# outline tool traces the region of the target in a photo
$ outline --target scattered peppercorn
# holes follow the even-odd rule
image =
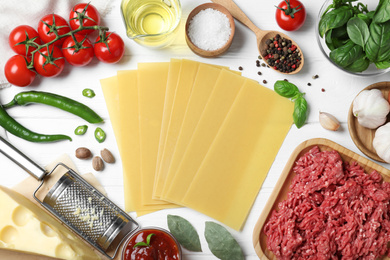
[[[284,81],[288,82],[288,79],[284,79]]]
[[[313,77],[312,75],[312,79],[316,79],[320,77],[318,75],[314,75]]]
[[[264,63],[261,64],[262,67],[266,67],[266,64]]]
[[[240,65],[238,69],[241,71],[243,70],[243,67],[241,66]]]
[[[268,82],[265,80],[261,81],[265,84]]]
[[[260,60],[263,58],[259,55],[258,58]]]
[[[293,44],[291,40],[284,38],[278,34],[273,38],[266,40],[266,45],[265,49],[262,54],[263,58],[267,63],[267,67],[271,67],[276,70],[286,73],[290,73],[296,70],[301,64],[301,55],[296,45]]]
[[[311,86],[311,83],[307,83],[308,86]]]
[[[325,89],[323,88],[320,90],[323,92],[325,92]]]
[[[262,74],[259,70],[257,74],[259,75],[263,75]]]

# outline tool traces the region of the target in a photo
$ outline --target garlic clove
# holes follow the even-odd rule
[[[335,131],[336,131],[339,129],[340,125],[339,121],[332,115],[328,113],[324,112],[320,112],[319,115],[319,121],[322,127],[328,130]]]

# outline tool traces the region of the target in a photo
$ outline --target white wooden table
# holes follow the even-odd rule
[[[347,124],[347,115],[352,100],[361,89],[373,83],[390,79],[389,74],[378,77],[361,78],[348,75],[331,65],[323,56],[316,42],[315,27],[318,13],[323,1],[302,0],[307,9],[307,18],[303,27],[295,32],[285,32],[299,44],[305,55],[305,65],[301,72],[295,75],[285,76],[263,67],[256,67],[256,60],[258,56],[255,35],[247,28],[236,21],[236,33],[231,47],[227,53],[219,58],[211,59],[202,58],[192,53],[185,43],[184,34],[184,26],[186,18],[192,9],[205,1],[182,0],[183,15],[180,31],[176,40],[170,47],[158,50],[152,50],[138,45],[126,37],[125,30],[120,13],[120,0],[113,0],[113,10],[103,19],[102,23],[122,36],[126,45],[125,57],[117,64],[112,65],[100,63],[95,57],[89,66],[81,68],[67,66],[58,78],[37,78],[31,87],[23,88],[11,87],[0,91],[0,102],[5,103],[11,100],[13,96],[21,91],[30,90],[48,91],[67,96],[87,104],[105,118],[105,123],[101,126],[107,133],[107,140],[100,145],[94,138],[93,133],[95,126],[90,125],[87,134],[83,136],[74,136],[73,131],[79,125],[84,124],[84,121],[72,115],[57,109],[41,105],[14,108],[8,112],[28,128],[43,133],[61,133],[71,135],[74,141],[46,144],[30,143],[9,134],[6,136],[10,141],[41,165],[46,165],[64,153],[70,155],[81,173],[92,172],[104,186],[110,198],[120,206],[124,206],[121,161],[107,109],[98,79],[116,75],[116,70],[135,69],[138,62],[168,61],[172,58],[186,58],[203,62],[228,66],[232,69],[238,70],[239,65],[243,67],[242,75],[260,82],[267,80],[265,86],[272,89],[274,82],[285,78],[294,83],[305,93],[310,109],[307,123],[300,129],[292,126],[272,166],[250,213],[243,230],[239,232],[229,229],[242,247],[247,259],[258,259],[252,245],[252,233],[254,226],[290,155],[297,145],[307,139],[320,137],[330,139],[351,150],[363,155],[354,144],[349,134]],[[184,250],[184,260],[217,259],[211,254],[203,235],[205,221],[213,220],[206,216],[186,208],[163,210],[136,218],[141,226],[156,226],[167,228],[167,214],[179,215],[189,220],[195,227],[200,235],[203,253],[195,253]],[[271,29],[280,30],[275,20],[275,7],[280,1],[250,0],[237,0],[236,2],[260,29]],[[74,157],[75,149],[82,146],[89,147],[93,154],[99,155],[101,149],[106,148],[112,151],[118,161],[113,165],[107,165],[103,172],[94,172],[90,161],[82,161]],[[26,173],[2,155],[0,159],[1,185],[11,187],[27,177]],[[318,122],[319,110],[330,113],[338,118],[342,125],[338,132],[333,132],[323,129]],[[92,88],[96,93],[96,97],[89,99],[81,95],[83,88]],[[320,78],[313,80],[312,76],[318,74]],[[261,77],[256,73],[262,71]],[[382,165],[389,168],[388,164]],[[306,85],[310,82],[311,86]]]

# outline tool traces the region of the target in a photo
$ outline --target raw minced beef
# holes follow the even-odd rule
[[[320,151],[318,147],[314,147],[297,161],[293,169],[296,174],[292,181],[286,200],[279,202],[279,211],[273,211],[271,217],[264,227],[264,231],[267,237],[267,247],[279,259],[377,259],[381,256],[386,255],[390,256],[390,250],[387,246],[390,239],[390,215],[389,211],[390,189],[390,183],[382,182],[382,177],[376,170],[367,175],[361,166],[356,163],[347,164],[343,162],[339,154],[335,151]]]

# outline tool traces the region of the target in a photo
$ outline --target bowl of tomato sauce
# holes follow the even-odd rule
[[[136,231],[128,237],[124,245],[122,256],[122,260],[182,260],[182,253],[180,245],[173,235],[168,232],[168,231],[158,227],[149,227],[147,228],[143,228]]]

